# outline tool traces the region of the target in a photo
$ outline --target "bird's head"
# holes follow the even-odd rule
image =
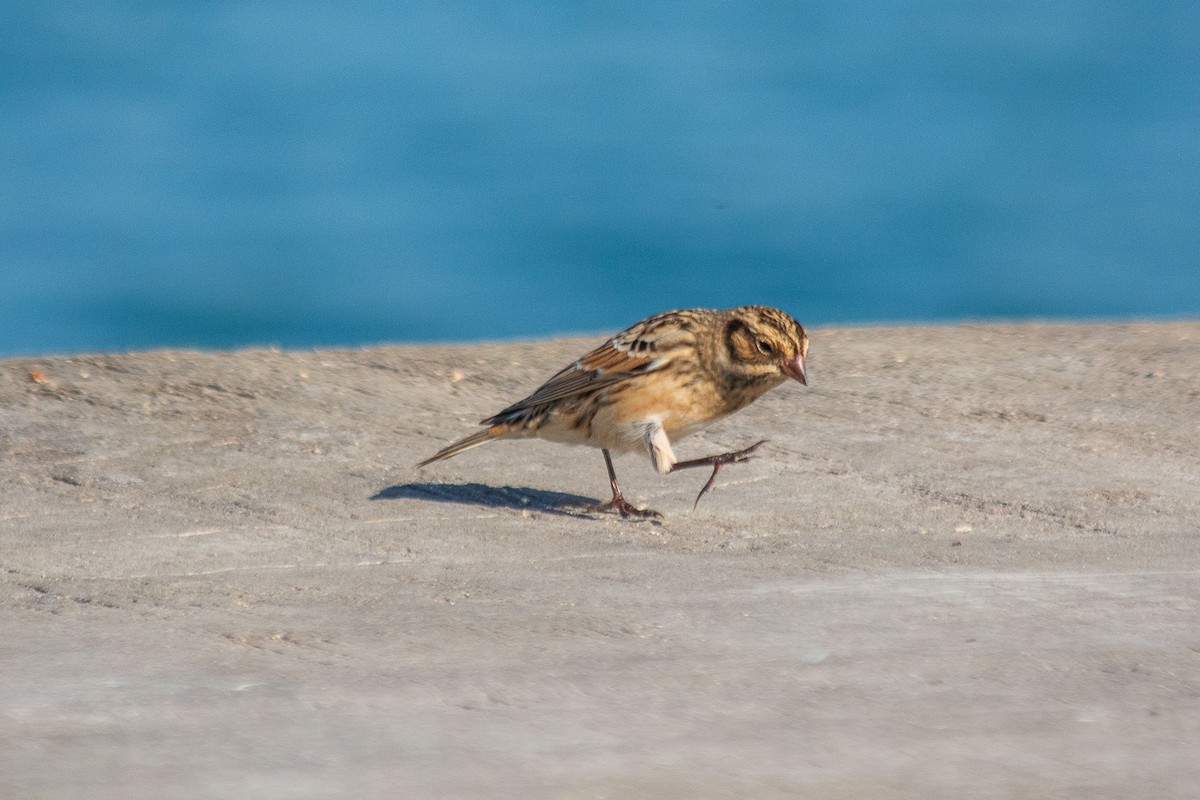
[[[808,348],[808,338],[802,326],[789,314],[774,308],[762,306],[744,306],[731,309],[723,330],[723,346],[726,363],[736,383],[777,385],[790,377],[807,386],[806,360]]]

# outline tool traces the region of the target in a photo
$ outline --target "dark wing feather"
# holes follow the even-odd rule
[[[506,423],[536,413],[551,404],[591,394],[633,376],[646,374],[666,366],[671,359],[666,351],[694,341],[690,331],[672,319],[673,324],[662,325],[668,315],[660,315],[645,320],[615,336],[558,373],[530,395],[482,422],[485,426]]]

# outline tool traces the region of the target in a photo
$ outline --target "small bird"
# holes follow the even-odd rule
[[[532,394],[479,423],[487,428],[453,443],[417,465],[421,467],[497,439],[536,438],[567,444],[583,444],[602,449],[613,497],[596,510],[616,510],[623,517],[661,517],[658,512],[633,506],[621,494],[610,453],[646,449],[657,472],[665,474],[688,468],[712,466],[712,475],[696,497],[695,505],[712,486],[722,466],[749,460],[764,440],[742,450],[678,462],[671,444],[742,408],[791,377],[807,386],[806,360],[809,340],[802,326],[791,315],[769,306],[743,306],[724,310],[691,309],[663,312],[636,323],[554,375]]]

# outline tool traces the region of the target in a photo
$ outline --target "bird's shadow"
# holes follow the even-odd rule
[[[524,487],[505,486],[499,487],[475,483],[463,483],[457,484],[443,483],[416,482],[391,486],[381,490],[369,499],[374,500],[413,499],[529,511],[567,516],[593,518],[598,501],[591,498],[571,494]]]

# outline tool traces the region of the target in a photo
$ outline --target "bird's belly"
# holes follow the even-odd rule
[[[586,416],[554,414],[541,425],[535,434],[540,438],[557,443],[589,446],[617,452],[627,452],[642,448],[642,438],[646,425],[646,421],[617,420],[605,409],[600,409],[595,414]]]
[[[686,404],[674,403],[660,403],[641,407],[613,407],[605,409],[597,414],[592,426],[596,436],[609,442],[605,447],[625,451],[644,449],[647,432],[661,427],[670,441],[678,441],[705,428],[724,415],[709,415],[698,413],[696,409]]]
[[[726,415],[722,414],[700,421],[696,421],[684,422],[678,425],[672,425],[673,420],[668,420],[664,421],[664,428],[671,440],[676,441],[701,431],[723,418]]]
[[[695,392],[641,390],[624,393],[617,397],[600,399],[593,396],[582,402],[563,404],[541,419],[535,430],[527,430],[525,434],[563,444],[582,444],[618,452],[627,452],[645,449],[648,435],[661,426],[670,441],[677,441],[701,430],[726,415],[725,409],[702,393]]]

